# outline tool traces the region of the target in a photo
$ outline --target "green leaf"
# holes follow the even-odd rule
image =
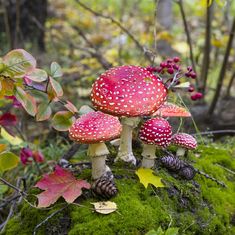
[[[52,120],[52,124],[53,128],[59,131],[67,131],[71,126],[72,125],[75,118],[73,117],[73,113],[72,113],[68,111],[60,111],[58,112],[54,115],[54,116]]]
[[[8,153],[4,153],[0,154],[0,171],[2,172],[13,169],[14,168],[18,165],[19,161],[19,157],[18,157],[14,154],[10,152],[6,152]]]
[[[55,93],[55,97],[58,97],[63,96],[63,90],[61,86],[57,81],[50,77],[49,80],[53,93]]]
[[[37,112],[37,107],[35,99],[29,94],[25,92],[22,88],[18,87],[16,87],[15,94],[15,95],[17,99],[22,105],[28,114],[32,116],[35,116]]]
[[[62,72],[61,66],[56,62],[52,62],[50,68],[51,75],[53,78],[57,78],[62,76],[63,75]]]
[[[178,235],[179,228],[173,227],[169,228],[168,228],[165,233],[165,235]]]
[[[47,80],[48,76],[46,72],[47,71],[45,71],[41,69],[34,69],[33,71],[28,74],[27,75],[26,77],[31,80],[37,82],[42,82]]]
[[[68,110],[69,111],[73,113],[78,113],[78,111],[76,107],[69,101],[66,101],[66,104],[64,105]]]
[[[7,192],[9,188],[7,185],[2,184],[1,186],[0,184],[0,196]]]
[[[23,75],[27,73],[36,68],[36,61],[34,57],[23,49],[16,49],[11,51],[3,57],[3,63],[6,65],[2,72],[4,75],[13,76],[18,76]]]
[[[38,107],[38,111],[36,116],[36,120],[39,121],[43,121],[49,119],[52,113],[52,111],[50,105],[49,106],[48,102],[44,103],[41,103]]]
[[[3,138],[4,139],[12,145],[17,146],[21,146],[23,142],[23,140],[16,136],[15,137],[9,134],[5,129],[1,127],[1,135]]]
[[[152,230],[151,230],[147,233],[144,235],[164,235],[164,231],[162,230],[161,226],[156,230],[158,231]]]
[[[146,189],[148,186],[148,184],[151,184],[155,186],[156,187],[165,187],[163,183],[162,184],[161,179],[160,177],[153,174],[154,172],[153,170],[146,168],[139,168],[136,172],[137,176],[138,176],[140,181],[144,186]]]
[[[185,82],[183,83],[182,83],[178,85],[174,86],[177,88],[189,88],[190,87],[190,83],[189,82]]]

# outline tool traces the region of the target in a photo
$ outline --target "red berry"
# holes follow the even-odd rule
[[[192,71],[192,67],[190,66],[188,66],[187,69],[190,73]]]
[[[198,91],[195,95],[197,99],[201,99],[203,96],[203,94],[199,92]]]
[[[185,74],[186,77],[190,77],[190,73],[188,72],[186,73]]]
[[[177,63],[180,61],[180,58],[178,57],[174,57],[173,60],[176,64]]]
[[[164,62],[161,62],[160,65],[163,69],[164,68],[168,65]]]
[[[157,68],[157,73],[161,73],[162,72],[162,68],[160,67]]]
[[[175,70],[179,70],[180,68],[180,66],[175,64],[174,63],[173,67]]]
[[[188,89],[188,92],[193,92],[194,91],[194,87],[192,86],[191,85]]]
[[[197,76],[195,72],[191,72],[190,74],[191,78],[195,79]]]
[[[191,95],[191,100],[196,101],[197,99],[196,95]]]
[[[171,67],[172,68],[168,68],[167,71],[169,74],[173,74],[174,73],[174,69]]]
[[[167,62],[168,64],[173,62],[173,60],[171,59],[167,59]]]

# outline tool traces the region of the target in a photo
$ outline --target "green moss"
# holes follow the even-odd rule
[[[179,234],[186,235],[198,234],[203,235],[220,235],[225,234],[230,235],[235,234],[235,228],[233,220],[235,213],[235,175],[228,170],[235,171],[235,163],[233,154],[234,150],[222,148],[217,145],[212,144],[205,146],[200,146],[196,153],[190,153],[189,160],[194,166],[208,174],[225,183],[229,187],[223,188],[214,182],[198,174],[193,182],[175,178],[163,169],[158,170],[158,174],[162,177],[166,186],[165,188],[155,188],[150,186],[146,189],[140,184],[134,169],[127,166],[118,164],[112,167],[114,174],[119,176],[116,181],[119,191],[119,195],[111,200],[117,203],[118,211],[108,215],[99,214],[93,211],[93,206],[89,203],[99,201],[99,199],[91,198],[80,200],[82,207],[74,205],[69,205],[68,211],[59,214],[51,219],[39,229],[37,234],[54,234],[48,232],[48,225],[52,227],[60,222],[59,218],[67,216],[71,219],[71,223],[67,233],[70,235],[97,234],[95,235],[118,234],[127,234],[142,235],[153,229],[157,230],[160,225],[165,230],[169,225],[173,227],[179,227]],[[36,225],[38,224],[60,207],[59,203],[53,210],[37,210],[24,203],[17,216],[13,217],[8,224],[5,234],[31,234]],[[90,170],[85,170],[80,177],[90,180]]]

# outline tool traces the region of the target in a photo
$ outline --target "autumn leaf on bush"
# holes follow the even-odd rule
[[[153,174],[154,172],[153,170],[145,168],[139,168],[136,172],[137,176],[138,176],[140,181],[144,186],[146,189],[148,186],[148,184],[151,184],[155,186],[156,187],[165,187],[163,183],[162,184],[161,179],[160,177]]]
[[[66,202],[70,203],[74,202],[75,199],[82,194],[82,188],[90,189],[90,184],[84,180],[79,179],[78,181],[69,171],[68,171],[64,169],[59,166],[56,166],[54,171],[53,173],[44,175],[43,178],[34,186],[46,191],[44,191],[38,195],[37,194],[38,202],[38,206],[39,208],[43,207],[47,207],[56,202],[60,197],[64,198]]]
[[[10,113],[5,113],[2,115],[0,115],[0,125],[3,126],[15,126],[17,123],[17,119],[15,115]]]

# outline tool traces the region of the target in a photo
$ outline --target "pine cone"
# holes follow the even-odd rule
[[[188,165],[189,166],[186,166],[181,169],[180,168],[179,174],[180,176],[188,180],[189,180],[193,179],[196,174],[196,172],[194,168],[192,166]]]
[[[114,182],[114,181],[106,176],[104,176],[100,178],[93,182],[92,187],[92,191],[96,194],[103,197],[108,198],[110,198],[114,196],[118,193],[118,191]]]
[[[168,155],[169,156],[165,156],[160,159],[161,164],[166,168],[169,170],[177,172],[182,168],[186,166],[186,165],[183,161],[178,158]]]

